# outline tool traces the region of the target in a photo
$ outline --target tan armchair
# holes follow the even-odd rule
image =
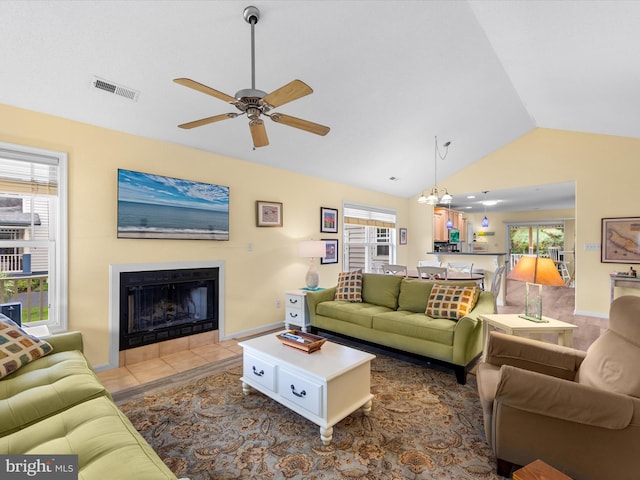
[[[584,352],[570,348],[491,331],[484,360],[478,366],[477,383],[484,416],[484,425],[487,441],[491,444],[497,460],[497,474],[509,476],[513,466],[523,466],[539,458],[573,478],[582,480],[637,479],[640,469],[640,297],[624,296],[615,300],[610,307],[609,328]]]

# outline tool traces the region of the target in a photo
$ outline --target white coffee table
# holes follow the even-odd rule
[[[341,420],[362,406],[365,416],[370,412],[373,396],[370,392],[370,364],[375,355],[326,341],[320,350],[310,354],[284,345],[276,338],[277,334],[273,333],[238,343],[243,349],[243,372],[242,383],[243,393],[247,395],[252,387],[275,400],[319,426],[321,439],[326,446],[330,443],[333,435],[333,426]]]
[[[498,329],[512,335],[526,335],[536,339],[541,339],[542,333],[553,333],[558,334],[557,344],[573,347],[573,332],[578,326],[548,317],[541,317],[548,322],[542,323],[537,323],[523,318],[516,314],[492,314],[478,316],[483,322],[484,346],[486,347],[490,330]]]

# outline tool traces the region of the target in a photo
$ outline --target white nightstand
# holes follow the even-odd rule
[[[306,295],[307,291],[298,289],[294,290],[285,291],[285,328],[290,330],[290,324],[291,324],[301,327],[303,332],[307,332],[307,329],[310,325],[310,318],[306,301]]]

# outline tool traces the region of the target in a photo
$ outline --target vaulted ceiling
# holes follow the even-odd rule
[[[431,186],[434,181],[434,138],[452,142],[447,159],[438,163],[438,178],[443,178],[482,158],[538,126],[629,137],[640,137],[640,63],[636,52],[640,43],[640,1],[560,1],[345,1],[341,0],[303,1],[152,1],[5,1],[0,2],[0,102],[112,129],[179,144],[407,198]],[[171,81],[185,76],[233,96],[237,90],[251,87],[250,25],[243,18],[243,9],[251,4],[259,8],[261,17],[255,28],[256,88],[269,92],[297,78],[312,86],[314,93],[275,110],[331,127],[330,133],[323,137],[265,119],[270,145],[254,150],[246,116],[187,130],[176,128],[180,123],[234,111],[234,106]],[[95,76],[138,92],[136,101],[92,87]]]

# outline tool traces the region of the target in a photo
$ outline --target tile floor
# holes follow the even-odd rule
[[[242,354],[242,348],[237,345],[238,340],[227,340],[221,342],[198,346],[191,349],[172,353],[134,363],[121,367],[97,373],[99,379],[111,393],[127,388],[136,386],[194,368],[212,362],[223,360],[230,357]]]

